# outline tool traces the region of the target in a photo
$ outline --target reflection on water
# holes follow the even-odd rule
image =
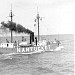
[[[0,74],[3,75],[74,75],[74,53],[73,40],[70,39],[68,40],[61,41],[62,45],[64,45],[65,48],[63,50],[55,52],[47,52],[39,54],[25,55],[14,55],[8,56],[10,55],[4,55],[0,54]]]

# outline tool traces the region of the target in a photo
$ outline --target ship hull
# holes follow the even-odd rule
[[[33,47],[21,47],[9,48],[0,48],[0,54],[11,54],[9,53],[16,54],[27,54],[40,53],[45,51],[45,47],[37,46]]]
[[[48,51],[57,51],[62,49],[62,47],[61,46],[57,46],[57,44],[50,44],[52,45],[40,46],[22,46],[24,47],[18,46],[11,48],[5,47],[7,48],[0,48],[0,54],[10,54],[8,53],[15,54],[27,54],[40,53]]]
[[[15,48],[0,48],[0,54],[6,54],[13,53],[17,53],[17,49]]]

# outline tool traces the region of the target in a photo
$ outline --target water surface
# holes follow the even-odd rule
[[[64,49],[60,51],[54,52],[47,52],[39,54],[25,55],[11,55],[13,56],[4,55],[0,54],[0,75],[74,75],[74,35],[60,35],[60,38],[59,38],[61,42],[61,43],[64,47]],[[51,42],[54,38],[58,38],[58,36],[56,35],[51,35],[49,36],[41,36],[42,39],[51,40]]]

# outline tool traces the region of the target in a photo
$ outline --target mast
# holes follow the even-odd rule
[[[38,43],[40,38],[39,35],[39,21],[40,17],[38,12],[37,14],[37,18],[38,26]]]
[[[12,9],[12,3],[11,5],[11,11],[9,16],[11,19],[11,27],[12,25],[12,20],[13,16]],[[13,41],[12,30],[11,28],[11,44]]]
[[[44,18],[39,16],[38,7],[37,8],[37,16],[35,20],[35,23],[37,20],[38,30],[38,43],[40,39],[40,28],[39,30],[40,26],[39,24],[41,23],[39,21],[43,19],[41,18]]]

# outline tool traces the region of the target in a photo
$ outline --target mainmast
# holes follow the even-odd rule
[[[40,39],[40,34],[39,25],[39,21],[43,19],[39,16],[38,7],[37,9],[37,18],[36,16],[35,23],[37,20],[38,30],[38,43]]]
[[[37,18],[38,26],[38,43],[40,38],[39,35],[39,21],[40,17],[38,12],[37,14]]]
[[[12,19],[14,15],[13,16],[12,9],[12,3],[11,6],[11,11],[9,16],[11,19],[11,27],[12,25]],[[12,30],[11,28],[11,44],[13,41]]]

